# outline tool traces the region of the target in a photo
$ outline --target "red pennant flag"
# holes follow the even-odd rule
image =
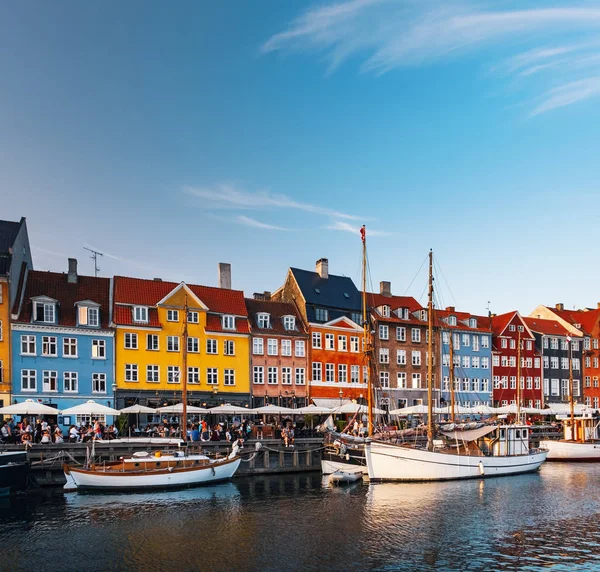
[[[360,230],[360,233],[363,244],[364,243],[366,239],[366,230],[365,225],[363,225]]]

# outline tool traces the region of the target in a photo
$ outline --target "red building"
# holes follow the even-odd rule
[[[521,393],[521,406],[540,408],[544,406],[542,382],[543,376],[541,353],[536,349],[535,336],[517,310],[505,314],[492,316],[491,322],[492,332],[492,391],[494,407],[503,406],[517,403],[517,383],[520,383]],[[519,343],[521,345],[520,354],[521,361],[520,380],[517,380],[518,374]]]

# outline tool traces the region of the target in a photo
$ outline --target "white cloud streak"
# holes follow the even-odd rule
[[[213,188],[201,187],[187,187],[183,189],[185,193],[202,199],[207,202],[209,207],[253,210],[266,209],[286,209],[302,211],[325,216],[349,220],[359,220],[360,217],[312,204],[299,202],[283,194],[275,194],[268,191],[248,192],[229,184],[221,184]]]
[[[594,1],[577,6],[562,0],[562,6],[540,2],[527,4],[528,9],[521,10],[499,9],[507,5],[489,0],[451,0],[441,3],[430,0],[351,0],[309,9],[291,22],[287,29],[272,36],[262,47],[262,52],[289,51],[315,51],[325,55],[330,72],[352,56],[363,57],[361,71],[382,74],[396,68],[422,65],[476,51],[491,46],[513,51],[515,45],[534,42],[547,43],[506,59],[501,65],[491,68],[496,71],[500,68],[521,78],[537,77],[544,72],[555,73],[558,67],[563,74],[572,74],[574,67],[578,69],[600,65],[593,52],[582,59],[577,54],[598,49],[597,35],[600,30],[600,2]],[[537,105],[532,116],[595,96],[595,72],[587,78],[549,78],[555,84],[552,90],[546,90],[547,101]],[[555,38],[577,34],[580,43],[553,45]],[[579,65],[572,66],[574,56],[579,57]],[[579,88],[573,87],[577,80],[581,81]],[[566,103],[556,104],[558,98]]]
[[[568,83],[552,89],[545,93],[543,101],[529,115],[534,116],[592,98],[600,96],[600,76],[598,76]]]
[[[324,228],[330,230],[338,231],[347,232],[359,235],[360,231],[360,227],[351,224],[343,221],[336,221],[333,223],[325,226]],[[371,229],[367,226],[366,231],[367,238],[370,236],[390,236],[391,233],[383,231],[375,230]]]
[[[260,229],[282,231],[288,231],[292,229],[290,229],[261,222],[252,218],[248,217],[244,215],[238,215],[234,220],[239,224],[254,228]]]

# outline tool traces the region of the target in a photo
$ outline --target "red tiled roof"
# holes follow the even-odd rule
[[[582,310],[557,310],[556,308],[546,307],[552,312],[563,319],[567,322],[573,325],[578,324],[581,326],[580,330],[584,333],[591,335],[600,317],[600,309]]]
[[[297,335],[306,336],[306,331],[303,322],[294,304],[292,303],[258,300],[246,298],[245,302],[247,308],[251,329],[254,334],[277,334],[290,336]],[[256,317],[257,313],[268,313],[270,316],[270,328],[259,328]],[[283,316],[294,316],[296,319],[296,331],[291,331],[284,329]]]
[[[180,283],[115,276],[114,281],[114,303],[154,306],[177,287]],[[247,316],[247,312],[242,291],[196,285],[186,284],[190,289],[208,308],[212,312],[242,316]]]
[[[158,312],[156,308],[150,308],[148,313],[149,323],[141,324],[133,321],[133,315],[131,306],[118,305],[114,305],[113,320],[116,325],[144,326],[160,328],[161,326],[158,317]]]
[[[484,331],[489,332],[491,329],[490,317],[486,316],[473,315],[467,312],[460,312],[453,309],[435,309],[435,325],[439,327],[466,330],[464,329],[475,331]],[[456,317],[457,322],[457,326],[450,326],[447,322],[448,317],[452,315]],[[477,321],[477,328],[470,328],[467,321],[471,318],[475,318]]]
[[[420,310],[424,308],[413,297],[405,296],[387,296],[377,293],[367,293],[367,302],[369,307],[376,308],[385,305],[391,306],[392,311],[401,308],[408,308],[410,312],[412,312]]]
[[[538,318],[526,317],[522,317],[527,326],[534,332],[546,335],[565,336],[569,333],[558,321]]]
[[[493,316],[491,321],[492,323],[491,327],[493,334],[497,336],[502,334],[514,316],[517,311],[512,311],[507,313],[499,315]]]
[[[87,276],[78,276],[78,283],[68,283],[68,274],[62,273],[46,272],[30,270],[27,275],[26,287],[21,313],[17,322],[30,322],[32,313],[31,297],[46,296],[58,301],[58,326],[77,326],[77,319],[75,303],[87,300],[100,304],[100,311],[101,327],[108,328],[110,297],[110,280],[106,278]]]
[[[222,326],[222,321],[220,316],[211,314],[207,315],[206,331],[230,333],[243,333],[247,334],[250,333],[250,326],[248,320],[244,318],[236,318],[236,329],[234,330],[224,329]]]

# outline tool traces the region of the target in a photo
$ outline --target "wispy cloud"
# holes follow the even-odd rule
[[[600,76],[598,76],[568,83],[552,89],[545,94],[542,102],[531,112],[531,116],[537,115],[584,100],[600,96]]]
[[[288,209],[302,211],[325,216],[349,220],[359,220],[360,217],[341,212],[314,204],[299,202],[283,194],[275,194],[268,191],[249,192],[238,188],[230,184],[221,184],[214,187],[185,187],[183,192],[202,199],[207,202],[209,207],[251,210],[268,209]]]
[[[441,3],[431,0],[351,0],[309,9],[292,21],[286,29],[274,35],[263,44],[262,52],[289,51],[316,51],[325,56],[330,72],[351,57],[362,57],[361,71],[379,74],[401,67],[422,65],[476,51],[489,46],[499,46],[508,51],[514,51],[514,45],[536,42],[540,45],[523,53],[506,58],[500,66],[510,73],[519,74],[523,77],[536,76],[545,70],[552,71],[559,65],[556,60],[562,59],[567,74],[571,57],[585,51],[598,49],[597,34],[600,29],[600,3],[594,0],[586,4],[575,6],[565,0],[551,6],[543,3],[531,4],[537,7],[521,10],[502,9],[506,4],[484,0],[451,0]],[[577,34],[579,44],[557,44],[554,38]],[[539,105],[534,115],[556,107]],[[566,90],[571,81],[562,81],[565,85],[557,88]],[[593,58],[587,61],[588,66],[596,65]],[[581,99],[567,98],[573,103]]]
[[[335,222],[324,227],[329,230],[339,231],[352,233],[358,235],[360,232],[360,227],[351,224],[343,221],[335,221]],[[367,237],[372,236],[388,236],[392,234],[385,231],[375,230],[367,227],[366,230]]]
[[[270,230],[285,231],[291,230],[290,229],[261,222],[252,218],[248,217],[244,215],[238,215],[234,220],[239,224],[247,226],[254,228]]]

